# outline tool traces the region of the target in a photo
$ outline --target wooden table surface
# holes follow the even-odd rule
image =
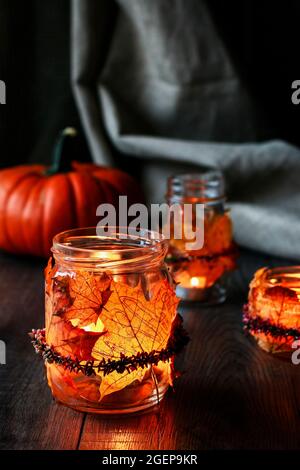
[[[184,449],[188,450],[223,449],[300,449],[300,368],[274,358],[260,350],[255,343],[244,335],[241,323],[241,308],[246,299],[248,283],[255,270],[262,265],[286,264],[282,261],[244,251],[231,284],[229,299],[223,306],[204,308],[195,304],[181,309],[186,327],[192,339],[177,363],[184,372],[178,381],[174,392],[170,390],[161,404],[159,411],[137,416],[114,418],[79,413],[54,403],[46,382],[41,359],[35,355],[27,334],[30,329],[44,326],[43,287],[43,263],[39,260],[22,259],[7,255],[0,255],[0,338],[6,342],[7,354],[7,365],[0,365],[0,449],[148,449],[163,450]]]

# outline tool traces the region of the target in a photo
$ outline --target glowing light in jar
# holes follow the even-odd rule
[[[206,284],[206,280],[205,277],[200,277],[200,276],[198,277],[191,277],[190,281],[190,285],[193,287],[202,288],[204,288]]]

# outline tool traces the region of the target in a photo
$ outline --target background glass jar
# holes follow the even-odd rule
[[[182,217],[184,217],[184,204],[192,204],[192,230],[204,230],[204,243],[201,249],[191,250],[186,249],[188,240],[184,238],[176,240],[173,236],[172,223],[175,224],[174,215],[171,210],[171,237],[167,261],[177,285],[176,294],[184,300],[196,300],[211,304],[223,302],[226,297],[226,287],[224,281],[225,273],[235,268],[236,250],[232,240],[232,225],[228,210],[225,206],[224,179],[221,173],[216,170],[202,173],[176,175],[169,178],[166,198],[169,205],[178,204],[181,208]],[[204,222],[197,220],[196,204],[204,204]]]
[[[171,379],[170,360],[163,361],[142,367],[144,355],[163,350],[167,346],[176,312],[178,300],[164,261],[167,250],[166,240],[158,233],[142,230],[138,236],[129,234],[126,229],[109,229],[109,233],[104,236],[97,236],[95,228],[73,230],[59,234],[53,240],[54,265],[50,260],[46,273],[46,341],[62,359],[46,365],[48,381],[54,397],[60,402],[77,410],[100,413],[125,413],[143,410],[158,403],[165,394]],[[95,364],[101,364],[98,371]]]

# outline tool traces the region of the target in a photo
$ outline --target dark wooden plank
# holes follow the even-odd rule
[[[159,449],[159,415],[154,412],[139,416],[135,416],[119,418],[109,418],[98,415],[87,415],[84,425],[80,443],[79,449],[84,450],[90,449],[95,450],[103,449],[104,450],[128,450]]]
[[[32,327],[40,327],[44,325],[43,261],[36,261],[1,255],[0,262],[0,338],[6,342],[7,354],[7,365],[0,365],[0,449],[75,449],[78,444],[81,427],[84,416],[54,403],[46,382],[42,363],[39,358],[35,356],[27,334]]]

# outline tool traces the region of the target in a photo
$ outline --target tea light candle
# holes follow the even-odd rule
[[[250,284],[248,303],[245,307],[244,312],[244,327],[257,341],[260,347],[268,352],[275,353],[283,353],[292,352],[292,345],[294,341],[300,339],[300,266],[293,266],[295,267],[262,268],[256,272],[253,279]]]
[[[204,277],[198,276],[192,276],[190,280],[190,287],[195,287],[203,289],[205,287],[206,283],[206,279]]]
[[[190,277],[188,271],[183,271],[176,276],[176,281],[178,284],[176,288],[176,292],[179,298],[184,298],[187,300],[191,300],[200,301],[205,299],[206,291],[205,289],[206,285],[206,278],[202,276],[194,276]]]
[[[188,340],[182,326],[182,321],[177,312],[178,299],[175,294],[175,289],[164,262],[168,244],[163,235],[142,229],[140,235],[130,235],[130,229],[124,228],[120,239],[120,233],[111,231],[106,237],[96,237],[93,229],[80,229],[62,233],[56,236],[53,244],[54,264],[50,261],[46,271],[46,329],[31,332],[32,342],[37,352],[41,354],[46,364],[48,383],[56,400],[77,410],[98,413],[129,413],[144,410],[159,403],[172,381],[172,365],[174,356]]]

